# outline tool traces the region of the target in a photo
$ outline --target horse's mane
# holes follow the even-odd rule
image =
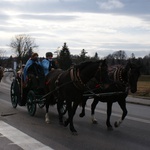
[[[140,65],[136,62],[134,60],[134,62],[130,60],[129,60],[125,66],[126,67],[124,67],[127,72],[129,69],[134,69],[140,72],[140,68],[142,67],[140,63]]]
[[[53,69],[55,70],[51,70],[46,76],[46,80],[56,78],[54,77],[58,74],[62,74],[60,73],[65,72],[61,69]]]
[[[82,62],[74,66],[75,68],[82,69],[86,67],[87,66],[88,66],[94,62],[92,61],[86,61]]]
[[[138,68],[139,67],[135,62],[129,61],[127,63],[123,65],[119,64],[118,64],[111,66],[108,67],[110,71],[111,70],[115,68],[122,68],[126,70],[124,71],[127,71],[131,68]]]
[[[95,62],[95,64],[98,63],[98,65],[101,61],[102,60],[99,60],[95,61],[85,61],[80,63],[76,65],[73,66],[78,69],[82,69],[85,68],[85,67],[90,65],[94,63],[92,62]]]

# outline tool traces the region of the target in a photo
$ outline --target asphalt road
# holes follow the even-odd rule
[[[22,107],[18,106],[15,110],[12,106],[10,100],[10,85],[12,76],[8,71],[0,84],[0,150],[19,150],[23,149],[30,150],[46,150],[50,149],[61,150],[135,150],[150,150],[150,107],[148,106],[132,104],[127,103],[128,114],[125,120],[118,129],[116,128],[112,131],[108,131],[105,124],[106,118],[106,103],[98,103],[96,111],[96,117],[99,123],[95,125],[91,124],[90,115],[90,104],[92,100],[89,100],[86,109],[86,116],[83,118],[79,118],[79,114],[82,109],[79,107],[74,118],[74,125],[78,132],[77,136],[72,135],[68,127],[64,127],[59,125],[57,112],[56,106],[50,107],[50,113],[51,124],[46,124],[44,120],[45,114],[45,109],[38,108],[34,117],[30,117],[25,106]],[[122,112],[117,103],[113,104],[113,113],[111,119],[112,124],[120,118]]]

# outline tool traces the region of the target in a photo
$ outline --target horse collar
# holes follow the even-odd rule
[[[73,67],[73,68],[70,69],[70,75],[71,79],[73,82],[73,83],[78,89],[83,90],[85,86],[85,85],[82,80],[81,81],[79,69]]]
[[[121,68],[116,68],[116,70],[114,74],[114,79],[115,83],[117,81],[119,81],[123,84],[127,84],[128,82],[129,81],[125,81],[123,78],[122,74],[124,70],[122,66]]]

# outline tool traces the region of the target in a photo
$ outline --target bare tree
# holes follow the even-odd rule
[[[116,59],[117,60],[119,64],[125,62],[123,61],[127,59],[127,56],[125,52],[126,51],[120,50],[115,52],[111,55],[115,58],[113,59]]]
[[[127,58],[127,56],[125,52],[126,51],[120,50],[115,52],[114,51],[113,55],[115,59],[117,59],[122,60]]]
[[[5,55],[6,51],[2,49],[0,49],[0,58],[5,57]]]
[[[32,49],[38,47],[35,43],[33,37],[32,39],[29,35],[23,34],[19,34],[21,35],[17,35],[12,39],[10,44],[9,45],[15,52],[16,56],[17,54],[18,59],[22,59],[21,58],[26,56],[30,54]]]

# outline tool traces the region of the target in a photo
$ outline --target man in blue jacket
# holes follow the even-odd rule
[[[38,55],[37,53],[33,53],[31,57],[26,63],[24,70],[24,86],[27,87],[31,88],[32,89],[44,89],[45,79],[44,71],[42,65],[41,67],[41,63],[38,60]]]
[[[53,54],[51,52],[47,52],[46,54],[46,58],[42,60],[42,68],[43,66],[45,77],[52,69],[56,69],[55,62],[51,59],[53,58]]]
[[[28,72],[31,65],[36,64],[34,65],[40,66],[40,64],[38,60],[38,54],[37,53],[33,53],[31,56],[31,57],[26,63],[24,69],[24,81],[26,81]],[[36,72],[36,68],[33,70],[31,71]],[[41,68],[42,68],[42,67],[41,66]]]

